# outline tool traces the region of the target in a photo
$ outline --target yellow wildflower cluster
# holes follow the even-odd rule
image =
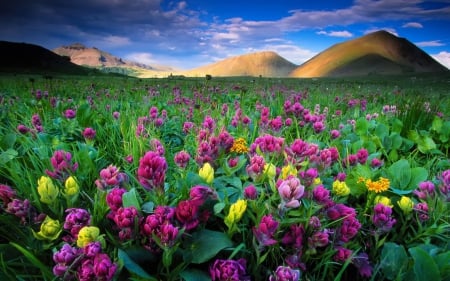
[[[243,154],[248,152],[249,150],[246,140],[243,138],[236,138],[233,143],[232,148],[231,146],[230,152],[234,152],[239,154]]]
[[[240,199],[230,206],[229,214],[225,217],[224,222],[230,229],[234,224],[235,224],[240,221],[247,207],[247,201],[242,199]]]
[[[381,177],[380,177],[378,181],[372,181],[371,179],[367,179],[365,182],[365,184],[368,190],[369,191],[377,193],[380,193],[385,191],[389,189],[390,183],[389,179]]]
[[[297,176],[298,172],[296,168],[291,164],[289,164],[287,165],[282,167],[280,175],[281,179],[287,179],[289,175],[296,176]]]
[[[346,196],[350,193],[350,189],[344,181],[335,180],[332,185],[332,189],[333,193],[339,196]]]
[[[402,196],[400,200],[397,203],[405,215],[409,214],[413,209],[414,205],[414,203],[409,197],[403,196]]]
[[[391,201],[390,198],[383,196],[377,195],[374,200],[374,205],[378,204],[380,203],[384,205],[392,208],[393,206]]]
[[[214,178],[214,169],[207,161],[202,167],[199,171],[199,175],[206,183],[210,184],[213,182]]]

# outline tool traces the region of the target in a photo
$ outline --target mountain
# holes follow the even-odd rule
[[[331,77],[354,76],[363,76],[373,74],[391,74],[443,72],[448,71],[448,69],[436,61],[429,55],[405,38],[400,38],[386,31],[377,31],[358,38],[334,45],[320,53],[298,67],[290,73],[289,77]]]
[[[152,66],[140,63],[124,60],[109,53],[98,49],[94,47],[89,48],[79,43],[75,43],[67,46],[62,46],[54,49],[53,52],[61,56],[69,57],[71,62],[80,65],[99,68],[106,71],[125,73],[129,72],[136,76],[140,76],[144,73],[150,76],[157,74],[169,72],[174,70],[173,68],[166,66]]]
[[[0,41],[0,72],[17,73],[41,73],[39,74],[59,73],[85,75],[93,71],[70,62],[70,60],[54,53],[49,50],[37,45],[25,43],[21,43],[4,41]]]
[[[275,77],[286,77],[290,72],[294,70],[297,66],[277,54],[277,53],[269,51],[262,51],[264,52],[259,52],[230,57],[212,64],[203,66],[181,73],[182,75],[198,77],[203,76],[208,74],[214,76],[254,76]]]

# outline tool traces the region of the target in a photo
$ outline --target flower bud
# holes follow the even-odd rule
[[[350,194],[350,190],[346,183],[343,181],[335,180],[332,185],[332,187],[333,193],[334,193],[339,196],[346,196]]]
[[[78,247],[82,248],[89,244],[97,239],[100,233],[100,229],[94,226],[86,226],[82,228],[81,228],[78,234],[77,245]]]
[[[210,184],[213,182],[214,178],[214,170],[212,166],[207,162],[205,163],[204,163],[202,168],[199,171],[199,175],[206,183]]]
[[[398,205],[405,215],[409,214],[413,210],[414,204],[412,200],[408,197],[406,196],[402,196],[400,200],[397,203]]]
[[[62,230],[62,228],[59,221],[51,219],[48,215],[42,223],[40,227],[40,231],[36,233],[33,230],[33,233],[36,239],[53,241],[54,240],[58,237]]]
[[[46,176],[42,176],[38,181],[38,193],[40,196],[40,201],[44,203],[49,204],[53,203],[56,199],[59,193],[59,189],[55,186],[50,178]]]
[[[77,182],[75,177],[71,176],[65,181],[64,195],[70,197],[75,195],[78,194],[79,190],[79,186]]]
[[[266,163],[264,166],[264,170],[263,170],[264,175],[270,179],[274,179],[276,175],[276,166],[270,163]]]
[[[237,223],[242,217],[247,207],[247,201],[242,199],[238,199],[235,203],[231,205],[228,215],[225,217],[224,221],[226,225],[230,228],[233,224]]]
[[[377,195],[374,200],[374,205],[375,205],[379,203],[392,208],[393,206],[390,199],[388,197]]]

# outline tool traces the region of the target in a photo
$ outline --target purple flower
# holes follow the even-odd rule
[[[300,280],[300,276],[301,274],[300,270],[297,269],[293,269],[287,266],[278,266],[274,274],[269,277],[269,281],[296,281]]]
[[[101,252],[101,244],[99,241],[95,241],[88,244],[82,249],[83,252],[87,257],[92,258],[96,256],[97,254]]]
[[[258,192],[255,186],[254,185],[250,185],[244,188],[244,197],[247,199],[251,200],[255,200],[258,196]]]
[[[116,188],[111,189],[109,193],[107,194],[106,198],[106,202],[107,204],[113,212],[116,212],[121,206],[122,208],[122,197],[123,195],[126,191],[127,190],[119,187],[114,187]]]
[[[25,224],[29,218],[30,213],[32,208],[30,203],[28,199],[22,200],[14,198],[14,199],[7,204],[7,207],[5,211],[10,214],[14,215],[19,218],[20,218],[22,224]]]
[[[377,168],[382,166],[383,164],[383,163],[380,159],[376,158],[373,158],[371,161],[371,167],[373,168]]]
[[[71,234],[73,238],[68,240],[76,240],[78,236],[80,229],[91,224],[91,217],[88,211],[84,209],[80,208],[71,208],[66,210],[67,215],[63,226],[64,229],[70,231]]]
[[[159,189],[163,190],[163,186],[166,172],[168,167],[165,158],[161,156],[156,152],[152,151],[149,151],[140,159],[137,173],[139,181],[144,188],[148,190],[155,189]]]
[[[94,139],[96,135],[96,131],[92,128],[88,127],[83,130],[83,137],[88,140],[92,140]]]
[[[429,181],[424,181],[419,183],[419,188],[413,192],[419,199],[427,199],[425,198],[430,197],[434,196],[435,192],[435,186],[433,182]]]
[[[209,269],[210,276],[212,281],[248,281],[252,279],[247,275],[246,270],[246,259],[232,260],[227,260],[217,259]]]
[[[168,223],[161,225],[158,237],[159,237],[161,244],[167,247],[171,247],[175,244],[179,231],[178,227],[175,226],[169,223]]]
[[[72,247],[68,244],[64,244],[61,249],[53,254],[53,261],[57,264],[53,268],[53,275],[60,277],[65,276],[66,280],[72,280],[76,277],[69,271],[69,267],[73,269],[79,265],[77,263],[73,264],[82,253],[82,249],[76,247]]]
[[[206,200],[209,199],[217,199],[217,195],[214,190],[207,186],[203,186],[197,185],[193,187],[192,187],[190,191],[190,199],[191,201],[199,206],[203,205]]]
[[[70,152],[66,152],[63,150],[56,150],[50,160],[53,168],[53,171],[46,170],[46,174],[55,179],[59,180],[63,182],[70,176],[70,174],[76,171],[78,167],[78,163],[72,163],[72,156]]]
[[[356,216],[356,212],[354,208],[349,207],[343,204],[339,203],[340,204],[336,204],[333,206],[329,207],[326,211],[327,216],[332,220],[336,220],[345,217],[354,217]]]
[[[331,133],[331,138],[334,139],[336,139],[340,137],[340,131],[339,131],[335,129],[333,129],[332,131],[331,129],[330,135]]]
[[[416,212],[418,217],[421,222],[427,221],[429,218],[428,210],[428,206],[427,203],[423,202],[424,203],[418,203],[414,206],[413,210]]]
[[[358,151],[356,155],[357,159],[357,161],[361,164],[365,164],[367,160],[368,156],[368,151],[366,149],[362,148],[359,150]]]
[[[101,179],[95,181],[95,183],[100,190],[104,190],[108,187],[116,187],[121,186],[123,182],[124,183],[128,182],[129,179],[127,174],[120,172],[120,170],[115,166],[111,165],[106,168],[101,170],[100,173],[100,177]]]
[[[356,236],[361,226],[360,222],[354,217],[350,216],[351,217],[346,217],[343,221],[341,226],[337,229],[339,240],[345,243],[349,242],[352,238]]]
[[[254,179],[259,178],[257,177],[263,174],[265,163],[264,157],[263,157],[259,155],[255,155],[250,158],[250,163],[246,168],[246,170],[249,176]]]
[[[121,207],[115,212],[114,217],[114,221],[119,228],[130,228],[134,227],[135,222],[138,220],[139,215],[137,209],[133,206],[129,206],[131,207]]]
[[[187,231],[191,230],[197,227],[200,222],[198,216],[199,218],[199,207],[194,201],[190,200],[184,200],[179,202],[175,210],[175,214],[177,219],[183,226],[186,230]]]
[[[337,250],[336,254],[333,256],[333,260],[337,262],[343,263],[350,258],[353,252],[352,250],[342,247],[338,247]]]
[[[113,115],[113,118],[117,120],[118,118],[119,120],[120,114],[120,113],[116,111],[114,111],[112,115]]]
[[[22,124],[20,124],[17,126],[17,130],[22,134],[25,134],[29,132],[30,130],[29,128]]]
[[[312,236],[308,238],[308,246],[311,248],[323,247],[329,244],[329,236],[328,231],[324,230],[326,231],[319,231],[315,232]]]
[[[313,123],[313,128],[315,133],[319,133],[325,130],[325,126],[322,121],[318,121]]]
[[[252,231],[260,245],[261,249],[265,246],[269,246],[273,245],[277,243],[277,240],[274,239],[274,236],[278,228],[279,224],[278,220],[277,222],[270,214],[262,217],[261,221],[258,227],[253,227]]]
[[[2,206],[5,207],[9,204],[8,203],[12,201],[16,195],[16,191],[9,186],[7,185],[0,184],[0,199],[3,201]]]
[[[372,267],[370,264],[368,256],[366,253],[361,253],[356,256],[352,258],[352,262],[358,270],[359,273],[361,277],[366,278],[367,278],[371,277],[373,268]]]
[[[181,152],[176,153],[174,157],[174,161],[176,165],[180,168],[185,169],[188,164],[190,159],[190,155],[188,152],[184,151],[179,151]]]
[[[383,204],[379,203],[374,207],[374,213],[372,216],[372,221],[374,225],[378,228],[377,230],[382,233],[387,232],[389,232],[392,228],[396,221],[395,219],[391,217],[392,213],[392,208]]]
[[[93,261],[93,271],[97,280],[107,281],[112,280],[117,269],[117,265],[114,263],[112,263],[108,255],[103,253],[101,253],[96,255]]]
[[[313,191],[313,198],[317,203],[321,204],[326,205],[330,204],[332,200],[331,201],[330,195],[330,191],[327,189],[322,185],[319,185],[315,187]]]
[[[289,247],[292,247],[298,250],[302,249],[303,243],[303,237],[305,233],[304,227],[301,225],[291,225],[288,232],[284,235],[281,241],[281,243]]]

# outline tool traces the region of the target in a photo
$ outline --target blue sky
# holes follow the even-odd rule
[[[75,1],[51,0],[13,0],[0,3],[0,40],[38,44],[49,49],[78,42],[90,47],[96,47],[119,57],[152,65],[161,64],[183,69],[188,69],[220,60],[230,56],[266,50],[274,51],[295,64],[300,64],[334,44],[362,36],[370,32],[383,29],[413,42],[443,64],[450,68],[450,0],[425,1],[415,0],[340,0],[336,1],[264,0],[236,0],[210,1],[190,0],[179,1],[151,0],[79,0]]]

